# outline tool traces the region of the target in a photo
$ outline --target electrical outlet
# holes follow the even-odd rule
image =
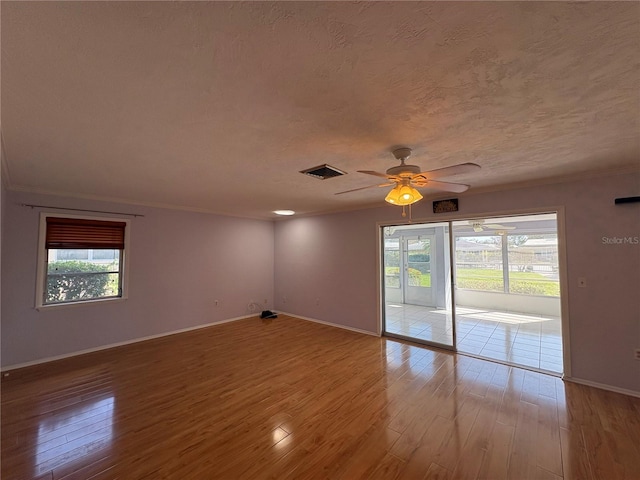
[[[264,304],[267,305],[268,303],[268,299],[265,298],[264,300]]]
[[[634,356],[636,360],[640,360],[640,348],[636,348],[634,352]]]
[[[578,287],[582,288],[586,288],[587,286],[587,281],[585,277],[578,277]]]
[[[282,298],[283,303],[287,303],[287,298],[288,297],[284,296]]]

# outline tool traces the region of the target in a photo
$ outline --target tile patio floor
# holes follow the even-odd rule
[[[562,358],[561,323],[559,317],[547,317],[458,306],[456,310],[457,326],[457,350],[461,353],[467,353],[509,364],[530,367],[559,374],[563,371]],[[388,333],[401,335],[448,345],[452,345],[452,325],[451,312],[435,308],[389,302],[386,306],[386,329]]]

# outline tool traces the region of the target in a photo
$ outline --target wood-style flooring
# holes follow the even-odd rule
[[[455,354],[347,331],[281,315],[273,320],[247,319],[13,371],[2,380],[1,423],[1,479],[127,479],[437,479],[640,479],[640,399],[562,381],[555,377]]]

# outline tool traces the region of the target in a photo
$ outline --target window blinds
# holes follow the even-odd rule
[[[126,223],[122,222],[57,217],[46,217],[47,224],[45,245],[46,249],[113,249],[124,250],[125,229]]]

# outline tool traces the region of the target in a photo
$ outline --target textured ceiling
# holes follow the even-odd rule
[[[394,146],[406,145],[415,149],[411,161],[426,170],[469,161],[482,165],[481,172],[448,179],[470,184],[475,190],[555,177],[638,167],[640,160],[640,3],[486,2],[251,2],[1,2],[2,129],[5,175],[9,188],[210,211],[234,215],[271,218],[273,209],[290,208],[302,213],[341,210],[382,204],[385,191],[376,188],[338,196],[333,193],[377,183],[376,178],[357,173],[358,168],[383,171],[396,163],[390,152]],[[301,175],[299,170],[326,163],[348,172],[347,176],[322,181]]]

